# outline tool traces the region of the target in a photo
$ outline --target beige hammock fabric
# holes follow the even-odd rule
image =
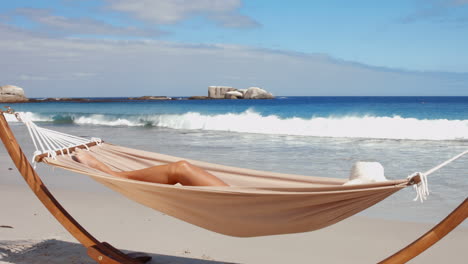
[[[347,180],[286,174],[238,168],[191,160],[188,161],[212,173],[230,185],[229,187],[200,187],[160,184],[117,178],[74,161],[67,155],[59,155],[55,158],[46,158],[42,161],[48,164],[91,176],[95,180],[139,203],[185,221],[209,230],[230,236],[247,237],[303,232],[315,230],[334,224],[375,204],[410,184],[408,179],[367,184],[342,186]],[[106,143],[89,148],[96,158],[110,166],[115,170],[134,170],[177,161],[181,158],[123,147]]]

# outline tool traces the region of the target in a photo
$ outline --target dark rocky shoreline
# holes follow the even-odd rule
[[[112,98],[30,98],[26,100],[15,102],[9,102],[12,103],[31,103],[54,102],[75,102],[79,103],[102,102],[119,102],[142,101],[160,101],[183,100],[212,100],[215,98],[210,98],[206,96],[178,97],[154,96],[143,96],[141,97],[134,97]]]
[[[9,101],[8,103],[34,103],[57,102],[71,102],[82,103],[105,102],[120,102],[141,101],[164,101],[187,100],[230,100],[230,98],[211,98],[207,96],[202,96],[180,97],[174,97],[174,98],[162,96],[143,96],[141,97],[114,98],[30,98],[25,100],[19,101]],[[0,99],[0,103],[6,103],[8,102],[1,102]]]
[[[210,86],[208,90],[208,96],[175,97],[173,98],[165,96],[148,96],[134,97],[112,98],[80,98],[76,97],[50,98],[27,98],[24,93],[24,89],[12,85],[0,86],[0,103],[31,103],[54,102],[75,102],[79,103],[100,102],[118,102],[141,101],[156,101],[179,100],[220,100],[227,99],[274,99],[273,95],[262,89],[257,87],[251,87],[247,89],[236,89],[232,87],[218,86]]]
[[[31,103],[52,102],[79,102],[83,103],[90,102],[116,102],[139,101],[146,101],[169,100],[179,100],[177,99],[164,96],[141,96],[143,97],[139,97],[107,98],[40,98],[42,99],[34,98],[30,98],[25,102],[27,103]]]

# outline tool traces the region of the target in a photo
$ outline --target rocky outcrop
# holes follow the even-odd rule
[[[265,90],[258,87],[251,87],[247,89],[237,89],[232,87],[226,86],[208,86],[208,98],[213,99],[273,99],[274,97],[273,95]]]
[[[192,96],[187,99],[192,100],[201,100],[214,99],[206,96]]]
[[[235,91],[231,91],[227,92],[226,93],[224,98],[227,99],[242,99],[243,97],[243,93],[240,92],[236,90]]]
[[[239,99],[237,96],[228,94],[225,94],[225,98],[223,99]]]
[[[164,100],[176,100],[174,99],[169,97],[163,96],[143,96],[139,97],[117,98],[64,98],[66,97],[58,98],[43,98],[37,99],[31,98],[28,102],[36,103],[47,102],[84,102],[82,103],[91,102],[118,102],[137,101],[141,101]]]
[[[40,102],[91,102],[92,100],[88,98],[49,98],[35,99],[33,98],[28,101],[29,102],[35,103]]]
[[[242,96],[243,98],[245,94],[248,89],[238,89],[236,90],[242,94]]]
[[[6,85],[4,86],[0,86],[0,102],[10,102],[8,103],[15,102],[26,102],[29,100],[25,97],[24,90],[21,88],[16,86],[10,85]]]
[[[214,99],[223,99],[225,98],[225,94],[230,91],[235,91],[236,89],[232,87],[226,86],[209,86],[208,89],[208,97]]]
[[[140,97],[130,97],[127,99],[132,100],[172,100],[172,98],[165,96],[142,96]]]
[[[248,88],[244,95],[243,99],[273,99],[274,97],[273,95],[265,90],[258,87],[251,87],[249,88]]]

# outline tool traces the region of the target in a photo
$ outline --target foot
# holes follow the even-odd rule
[[[111,173],[113,171],[103,163],[99,161],[92,155],[91,155],[89,151],[86,151],[78,148],[76,149],[75,150],[75,154],[73,157],[74,160],[78,162],[82,163],[87,166],[107,173]]]

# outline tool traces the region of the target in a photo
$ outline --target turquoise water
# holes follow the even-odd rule
[[[275,100],[191,100],[157,101],[106,102],[88,103],[58,102],[20,104],[14,105],[16,110],[27,113],[33,120],[57,125],[62,124],[129,127],[136,126],[167,128],[187,130],[226,131],[231,132],[326,137],[376,138],[426,140],[468,140],[468,97],[280,97]]]
[[[56,102],[21,104],[14,105],[18,111],[32,111],[37,113],[56,114],[59,107],[61,113],[68,114],[85,114],[128,115],[133,116],[163,114],[181,114],[189,112],[195,112],[208,115],[234,113],[241,113],[250,109],[264,116],[275,115],[281,118],[297,117],[301,118],[320,117],[368,116],[387,117],[400,116],[406,118],[412,117],[419,119],[459,119],[464,120],[468,119],[468,97],[279,97],[274,100],[188,100],[154,101],[101,102],[91,103]]]
[[[414,172],[427,170],[468,148],[468,97],[280,97],[273,100],[187,100],[84,103],[60,102],[13,104],[14,109],[27,115],[42,126],[80,136],[99,137],[111,143],[188,158],[248,168],[327,177],[347,178],[351,167],[357,161],[379,161],[384,167],[387,178],[394,179],[404,178]],[[411,187],[403,190],[374,207],[362,213],[368,216],[389,219],[430,222],[440,220],[453,208],[467,197],[468,183],[468,157],[464,157],[429,177],[430,197],[425,203],[413,202],[414,193]],[[23,140],[26,152],[32,153],[31,143],[27,139],[27,131],[11,117],[12,128]]]

